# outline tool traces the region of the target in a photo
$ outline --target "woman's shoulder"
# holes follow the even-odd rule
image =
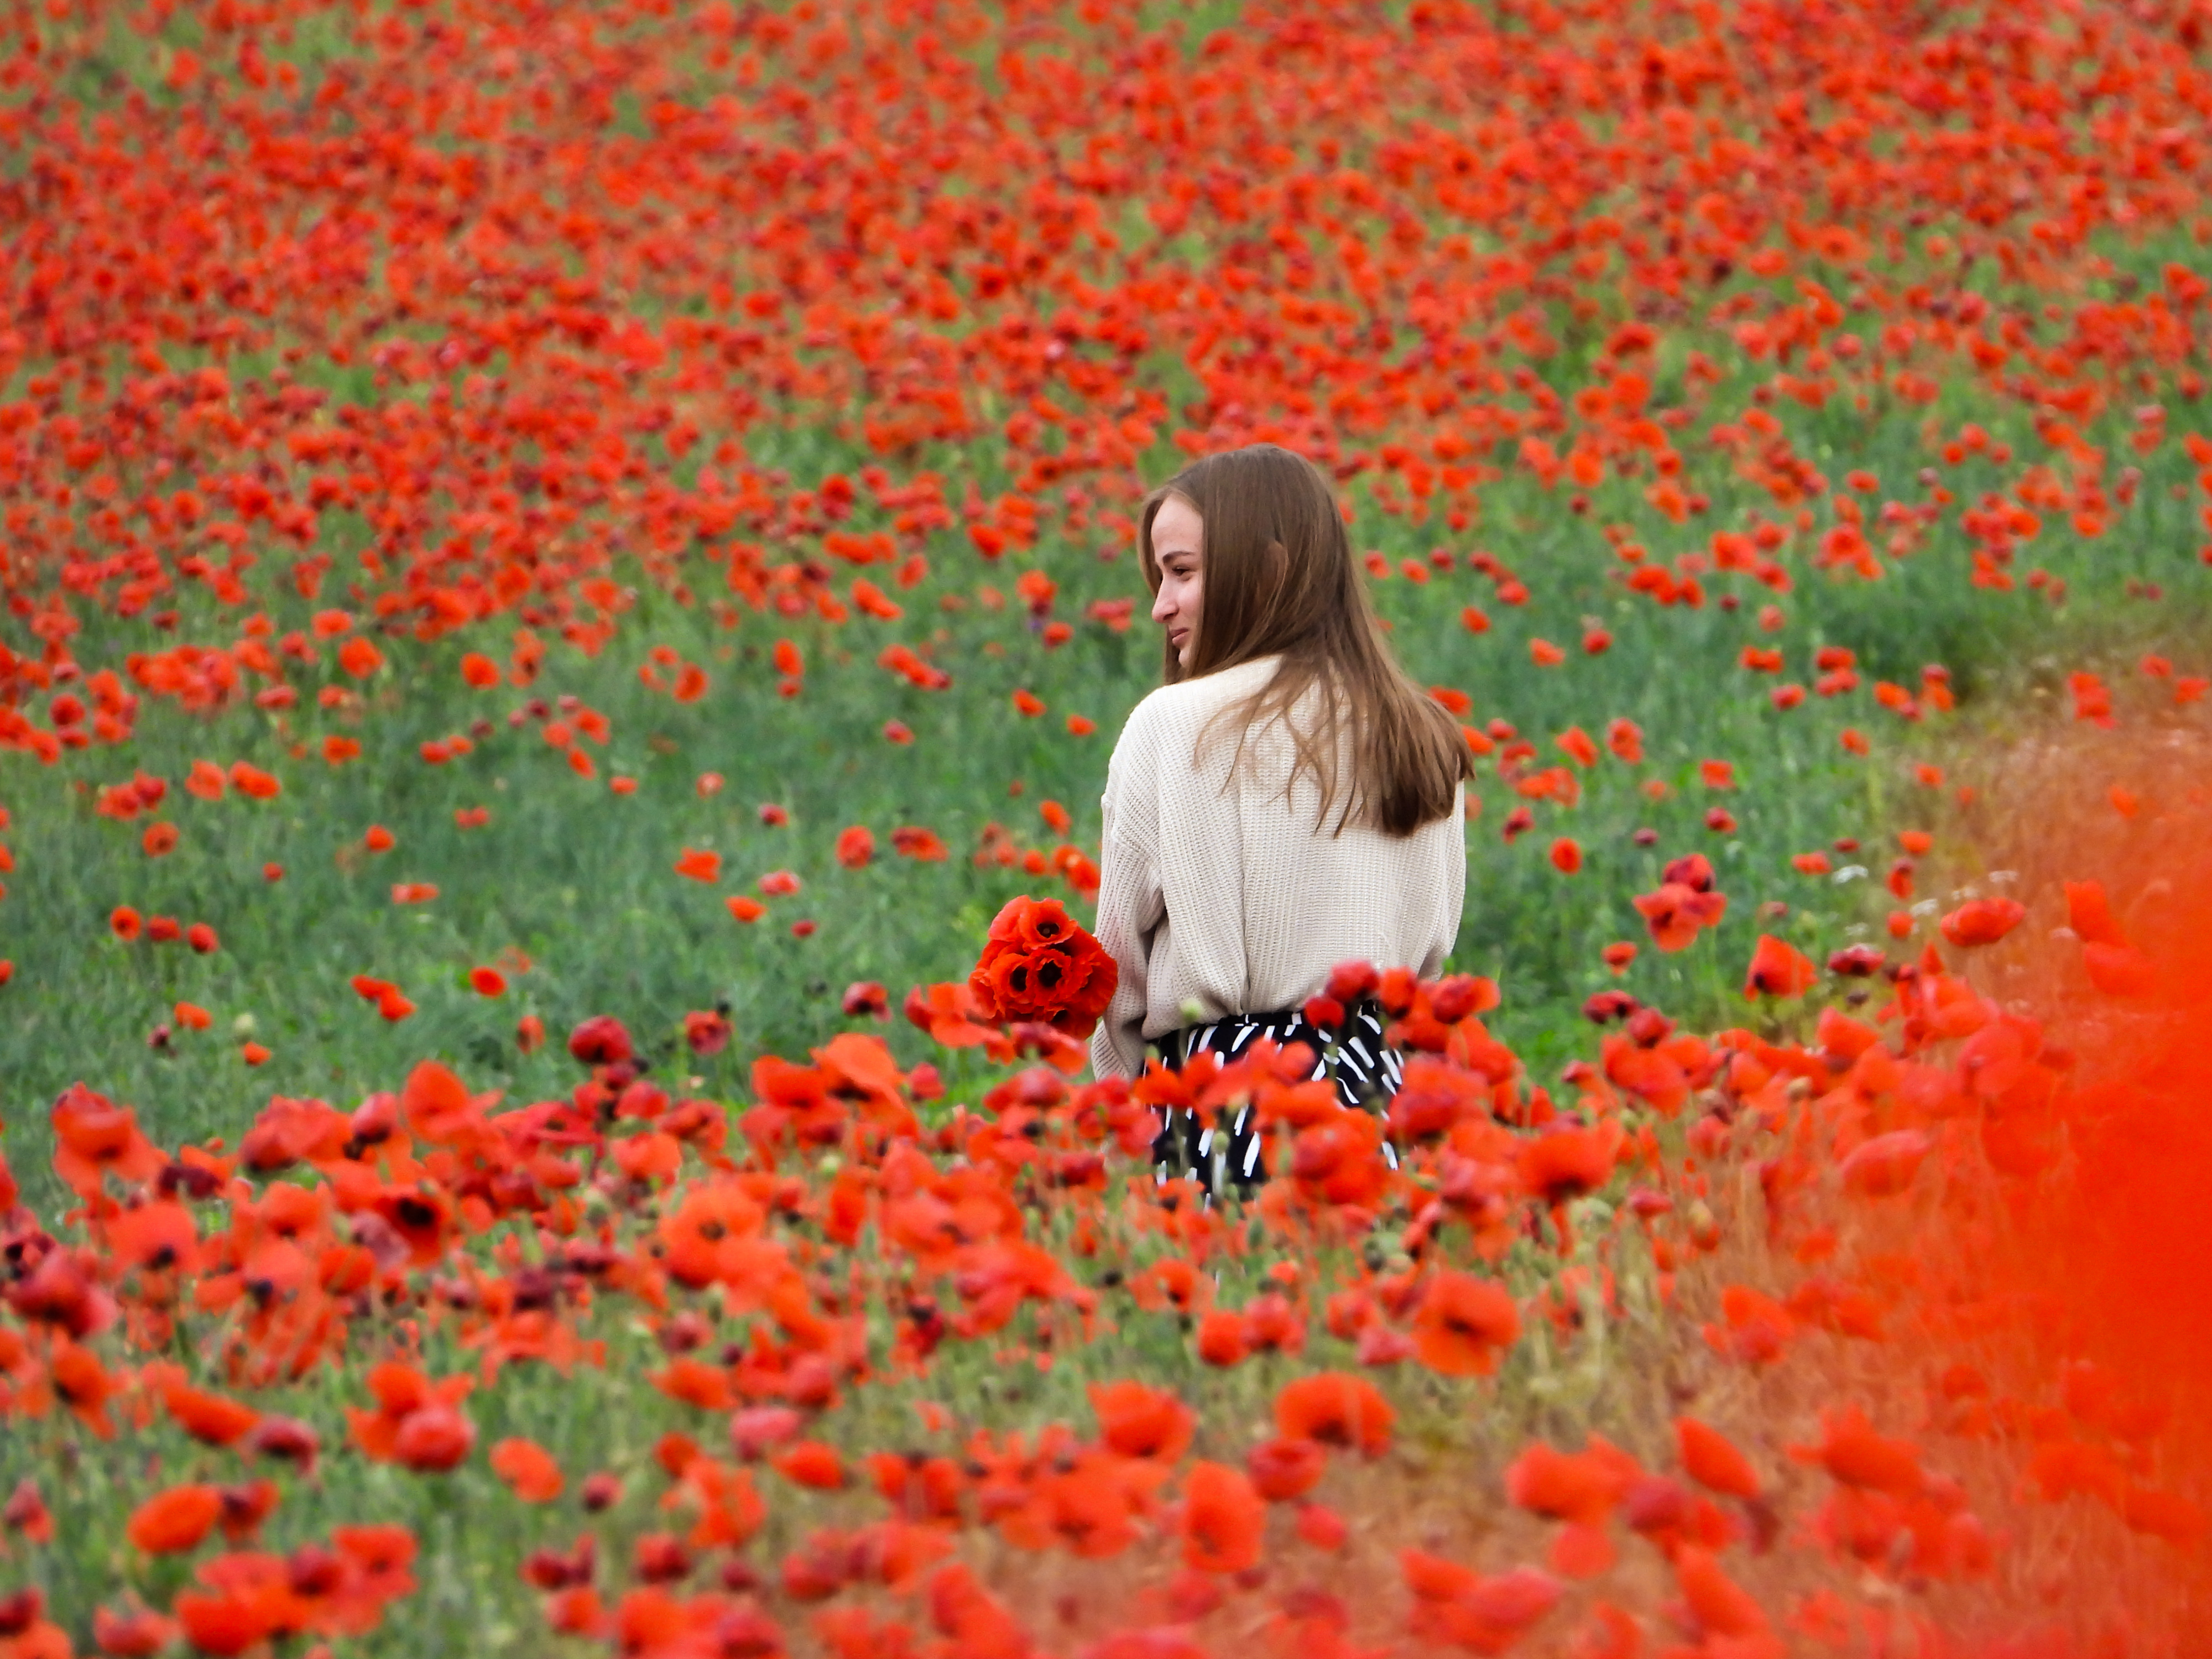
[[[1140,701],[1132,711],[1124,727],[1124,740],[1135,732],[1165,733],[1187,726],[1194,730],[1223,708],[1262,688],[1273,676],[1279,659],[1271,655],[1189,679],[1158,687]]]
[[[1201,766],[1198,751],[1217,714],[1265,685],[1273,671],[1276,659],[1267,658],[1155,689],[1138,703],[1127,719],[1109,763],[1109,785],[1114,778],[1189,776],[1218,769]]]

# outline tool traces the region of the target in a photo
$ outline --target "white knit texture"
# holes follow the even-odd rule
[[[1452,814],[1400,839],[1355,822],[1336,835],[1316,824],[1320,795],[1310,774],[1284,799],[1292,748],[1279,723],[1249,736],[1238,764],[1233,718],[1220,722],[1203,758],[1196,754],[1200,733],[1216,714],[1267,684],[1279,659],[1269,657],[1155,690],[1132,712],[1114,751],[1103,799],[1104,838],[1096,935],[1119,965],[1120,981],[1090,1052],[1097,1075],[1134,1077],[1144,1070],[1146,1042],[1193,1023],[1297,1006],[1319,992],[1334,966],[1353,959],[1436,975],[1455,939],[1465,896],[1464,790]]]

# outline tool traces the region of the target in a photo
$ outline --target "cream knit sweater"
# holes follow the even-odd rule
[[[1200,732],[1216,713],[1265,685],[1279,659],[1272,656],[1155,690],[1132,712],[1112,756],[1103,800],[1104,838],[1096,936],[1119,964],[1119,984],[1091,1049],[1097,1075],[1133,1077],[1143,1072],[1146,1042],[1189,1024],[1186,1004],[1198,1008],[1197,1021],[1295,1007],[1320,991],[1332,967],[1350,959],[1436,974],[1456,937],[1466,886],[1462,790],[1455,811],[1401,840],[1355,823],[1334,836],[1315,827],[1320,794],[1309,774],[1286,802],[1282,791],[1293,751],[1279,724],[1250,736],[1242,765],[1232,766],[1237,735],[1225,720],[1201,760],[1195,754]]]

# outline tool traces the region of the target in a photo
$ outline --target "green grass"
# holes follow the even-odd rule
[[[729,1104],[750,1104],[749,1064],[763,1053],[797,1058],[842,1030],[880,1033],[905,1065],[933,1060],[949,1083],[933,1122],[975,1103],[1000,1075],[894,1018],[847,1017],[844,988],[964,976],[990,918],[1010,895],[1065,891],[1055,877],[977,863],[998,823],[1024,849],[1064,838],[1040,821],[1048,799],[1094,857],[1113,738],[1157,680],[1133,556],[1097,529],[1063,531],[1049,491],[1036,548],[987,563],[956,526],[896,622],[746,611],[725,627],[721,575],[702,559],[658,574],[625,552],[616,580],[635,590],[611,641],[587,656],[547,623],[542,672],[528,687],[469,690],[466,650],[506,658],[518,613],[425,644],[387,630],[387,666],[357,685],[333,661],[290,676],[301,706],[191,714],[149,696],[127,746],[70,752],[52,767],[0,750],[0,805],[14,865],[0,901],[0,1145],[39,1222],[67,1231],[70,1204],[50,1170],[47,1110],[73,1081],[132,1105],[164,1149],[240,1134],[273,1094],[352,1106],[418,1064],[446,1062],[511,1103],[567,1094],[581,1075],[562,1040],[578,1021],[612,1014],[637,1035],[654,1078]],[[1647,474],[1547,490],[1499,442],[1474,526],[1455,532],[1384,511],[1369,475],[1349,484],[1354,545],[1413,560],[1455,556],[1418,586],[1397,573],[1374,586],[1406,667],[1468,694],[1477,723],[1502,720],[1565,765],[1553,737],[1572,725],[1602,740],[1606,722],[1636,721],[1646,757],[1583,774],[1577,805],[1535,805],[1535,827],[1509,846],[1500,826],[1520,800],[1485,762],[1469,830],[1468,890],[1453,969],[1493,975],[1504,988],[1492,1025],[1551,1084],[1596,1037],[1579,1013],[1591,993],[1616,984],[1696,1030],[1748,1023],[1777,1031],[1812,1010],[1747,1006],[1741,979],[1757,933],[1771,931],[1815,956],[1879,936],[1894,830],[1947,823],[1945,796],[1912,781],[1982,733],[2064,715],[2067,674],[2102,671],[2131,720],[2202,720],[2134,675],[2152,647],[2208,672],[2212,576],[2198,553],[2203,495],[2179,434],[2207,425],[2203,401],[2112,368],[2085,434],[2106,464],[2142,470],[2133,501],[2093,540],[2045,512],[2014,573],[2040,566],[2067,585],[2064,603],[1970,582],[1962,511],[2051,459],[2024,404],[1960,372],[1923,407],[1879,389],[1809,410],[1735,346],[1726,323],[1677,305],[1650,362],[1655,407],[1687,417],[1671,432],[1705,514],[1672,524],[1645,500]],[[373,1304],[355,1322],[346,1363],[254,1395],[320,1430],[325,1473],[285,1477],[272,1547],[289,1547],[347,1520],[406,1522],[423,1543],[421,1589],[359,1652],[559,1652],[516,1564],[538,1545],[566,1546],[583,1525],[572,1492],[550,1513],[509,1501],[480,1455],[435,1480],[371,1464],[347,1448],[341,1407],[366,1403],[356,1361],[417,1340],[438,1374],[475,1364],[462,1320]],[[955,1345],[926,1382],[872,1381],[824,1419],[821,1432],[848,1448],[961,1452],[961,1434],[1086,1420],[1085,1382],[1122,1375],[1169,1387],[1202,1411],[1199,1452],[1234,1461],[1293,1370],[1352,1364],[1351,1346],[1314,1329],[1302,1359],[1215,1370],[1197,1361],[1182,1321],[1140,1310],[1106,1278],[1144,1255],[1076,1261],[1101,1297],[1103,1338],[1047,1370],[1033,1363],[1052,1316],[1026,1310],[999,1344]],[[1652,1455],[1678,1386],[1680,1328],[1656,1304],[1648,1261],[1620,1263],[1627,1316],[1591,1320],[1570,1346],[1535,1319],[1495,1390],[1404,1367],[1390,1381],[1407,1465],[1431,1471],[1462,1511],[1504,1448],[1601,1417]],[[121,1589],[162,1605],[190,1576],[175,1562],[147,1562],[122,1540],[122,1517],[161,1485],[240,1476],[240,1460],[188,1443],[165,1419],[109,1443],[63,1414],[6,1419],[0,1487],[34,1476],[60,1535],[27,1579],[80,1632]],[[527,1434],[565,1468],[618,1472],[627,1495],[600,1523],[611,1550],[675,1522],[657,1507],[656,1440],[678,1429],[721,1450],[720,1419],[675,1404],[646,1380],[664,1357],[639,1304],[610,1293],[579,1319],[605,1366],[568,1377],[514,1367],[469,1405],[483,1443]],[[1708,574],[1703,605],[1662,607],[1625,587],[1605,527],[1632,536],[1652,562],[1700,552],[1713,530],[1796,522],[1707,441],[1715,424],[1766,406],[1829,490],[1781,553],[1790,593]],[[71,650],[88,672],[186,642],[228,646],[258,610],[279,636],[340,604],[372,629],[374,584],[347,592],[368,520],[333,507],[318,532],[336,561],[311,604],[282,580],[289,550],[259,541],[252,602],[220,605],[197,583],[168,631],[78,602]],[[120,19],[73,47],[57,95],[79,113],[147,95],[166,111],[186,101],[161,87],[167,48],[211,38],[188,9],[156,38]],[[764,393],[771,417],[742,434],[750,464],[809,486],[879,461],[854,435],[859,406]],[[1811,568],[1845,476],[1873,471],[1869,514],[1931,501],[1924,468],[1953,498],[1881,580],[1829,577]],[[1670,858],[1703,851],[1730,899],[1727,921],[1680,956],[1652,949],[1633,907]],[[410,382],[315,354],[292,367],[336,407],[465,402],[511,358]],[[1560,349],[1534,365],[1570,398],[1590,380],[1611,331],[1644,301],[1578,316],[1559,297],[1563,259],[1510,298],[1540,311]],[[979,381],[982,436],[892,458],[902,477],[925,466],[988,499],[1017,487],[995,428],[1017,410]],[[1798,684],[1824,645],[1856,653],[1863,684],[1786,712],[1736,663],[1747,645],[1780,647]],[[854,1525],[881,1514],[866,1493],[820,1498],[781,1486],[752,1560],[772,1570],[817,1525]],[[2103,248],[2069,297],[2118,295],[2169,262],[2202,263],[2178,228]],[[159,860],[94,807],[136,771],[164,779],[177,849]],[[1202,273],[1223,228],[1203,217],[1158,246],[1133,194],[1107,220],[1163,268]],[[638,284],[612,305],[655,325],[703,309],[695,272],[615,263]],[[303,19],[283,55],[309,94],[359,47],[336,12]],[[1169,432],[1211,395],[1175,350],[1159,347],[1132,371]],[[204,342],[164,341],[179,374],[221,362],[239,388],[285,363],[282,327],[225,357]],[[1789,277],[1743,274],[1703,296],[1756,296],[1760,315],[1850,276],[1808,258]],[[1950,670],[1959,713],[1911,725],[1875,705],[1878,679],[1918,689],[1923,666]],[[1915,254],[1884,276],[1982,289],[2003,311],[2033,316],[2045,295]],[[283,781],[272,800],[197,800],[181,787],[190,766],[265,766]],[[122,942],[109,914],[120,905],[220,930],[221,949]],[[571,696],[608,719],[580,778],[540,733]],[[1224,1303],[1265,1284],[1273,1243],[1245,1216],[1222,1263]],[[1322,1254],[1312,1283],[1382,1267],[1408,1217],[1383,1216],[1373,1237]],[[1090,482],[1126,513],[1179,463],[1167,435],[1133,470]],[[684,456],[627,431],[647,480],[694,487],[720,429]],[[1048,650],[1015,591],[1024,571],[1056,582],[1072,638]],[[916,690],[876,664],[887,646],[925,646],[955,683]],[[713,678],[685,705],[638,673],[657,646]],[[1812,878],[1790,857],[1856,836],[1864,879]],[[804,883],[740,927],[723,900],[774,869]],[[724,1053],[692,1054],[682,1037],[688,1011],[726,1009],[736,1039]],[[588,142],[629,143],[644,130],[641,93],[623,88]],[[396,981],[416,1006],[388,1023],[349,987],[354,975]],[[1526,606],[1506,606],[1465,556],[1486,550],[1527,584]],[[361,337],[428,344],[454,316],[381,319]],[[2130,448],[2134,404],[2163,401],[2171,435],[2148,455]],[[503,998],[477,995],[467,975],[510,950],[527,953]],[[1942,449],[1970,421],[2017,453],[2004,465]],[[941,836],[943,863],[898,858],[890,832],[909,823]],[[1517,1245],[1504,1266],[1518,1291],[1546,1283],[1556,1260]],[[1242,14],[1212,0],[1183,15],[1186,48]],[[94,375],[128,380],[121,334],[83,348]],[[798,697],[784,697],[771,659],[788,637],[806,657]],[[672,866],[684,848],[719,853],[723,878],[709,888]],[[555,272],[607,274],[557,239],[532,252]],[[860,870],[834,856],[838,833],[864,824],[878,842]],[[420,746],[483,722],[467,756],[426,764]],[[1877,339],[1893,313],[1852,301],[1838,331]],[[952,1404],[961,1433],[927,1435],[915,1408],[924,1397]],[[938,330],[962,340],[1012,313],[978,304]],[[1041,1239],[1074,1261],[1067,1216],[1040,1206]],[[1125,635],[1085,612],[1099,598],[1136,602]],[[872,1280],[874,1352],[888,1346],[889,1279]],[[526,1228],[506,1224],[475,1252],[538,1248]],[[670,84],[696,103],[712,78],[685,59]],[[51,362],[26,361],[0,397],[22,400]],[[35,655],[20,614],[0,617],[0,641]],[[1572,836],[1585,864],[1571,878],[1545,855]],[[1386,318],[1376,365],[1417,337]],[[1634,941],[1643,951],[1624,977],[1601,948]],[[1692,349],[1720,362],[1700,391],[1686,375]],[[846,529],[888,526],[865,492]],[[209,1030],[173,1028],[175,1004],[213,1016]],[[396,883],[434,884],[431,902],[392,902]],[[26,178],[33,146],[0,159],[0,177]],[[1385,221],[1346,209],[1346,227],[1380,240]],[[1708,790],[1708,759],[1733,764],[1736,787]],[[1041,325],[1065,295],[1017,296]],[[343,766],[321,757],[325,737],[361,745]],[[137,456],[115,462],[128,490],[149,487]],[[550,1040],[525,1053],[515,1030],[526,1014]],[[1528,642],[1553,641],[1567,659],[1536,668]],[[1587,619],[1611,632],[1595,657],[1580,648]],[[1459,619],[1475,603],[1492,626],[1471,635]],[[1577,1218],[1587,1239],[1607,1218],[1595,1205]],[[887,720],[911,727],[910,746],[886,741]]]
[[[566,1055],[515,1053],[514,1019],[535,1012],[555,1034],[599,1012],[630,1022],[663,1067],[734,1097],[753,1053],[798,1054],[841,1028],[846,984],[877,979],[891,991],[964,974],[990,914],[1014,891],[1059,890],[1058,880],[970,863],[986,823],[1003,823],[1024,848],[1055,845],[1038,804],[1064,802],[1079,844],[1097,851],[1098,793],[1114,732],[1158,672],[1133,558],[1102,561],[1048,538],[994,567],[946,547],[896,623],[747,614],[730,630],[636,576],[637,602],[596,659],[552,640],[541,677],[528,689],[465,690],[456,664],[471,635],[423,648],[394,638],[357,714],[313,708],[318,683],[348,684],[325,648],[289,718],[248,710],[206,720],[151,707],[128,750],[78,751],[49,770],[17,754],[0,759],[15,858],[0,935],[16,969],[0,1036],[0,1089],[13,1163],[43,1194],[44,1105],[74,1079],[136,1104],[165,1139],[235,1130],[271,1091],[352,1103],[429,1054],[524,1098],[565,1088]],[[1421,587],[1396,576],[1375,585],[1397,652],[1419,680],[1467,690],[1478,721],[1509,720],[1555,765],[1554,733],[1626,716],[1644,730],[1644,764],[1601,758],[1574,808],[1538,804],[1536,830],[1507,847],[1498,832],[1516,797],[1486,775],[1469,839],[1469,896],[1453,967],[1495,975],[1506,992],[1498,1028],[1548,1065],[1577,1051],[1580,1000],[1609,982],[1598,947],[1643,936],[1629,902],[1677,853],[1708,852],[1733,902],[1725,925],[1678,958],[1644,951],[1621,984],[1685,1020],[1724,1018],[1765,899],[1791,906],[1773,930],[1820,951],[1869,918],[1867,890],[1799,877],[1788,856],[1855,835],[1879,877],[1888,831],[1934,811],[1905,762],[1941,747],[1941,716],[1914,727],[1873,705],[1866,687],[1943,662],[1967,702],[2013,699],[2087,660],[2124,660],[2132,641],[2197,635],[2208,586],[2174,485],[2190,476],[2172,448],[2153,458],[2138,500],[2094,543],[2054,522],[2034,554],[2070,584],[2066,605],[1969,586],[1963,546],[1947,526],[1874,583],[1800,573],[1789,596],[1720,576],[1704,606],[1665,609],[1626,591],[1595,523],[1521,478],[1486,493],[1486,525],[1456,536],[1364,510],[1354,542],[1400,557],[1486,547],[1528,582],[1529,603],[1507,607],[1463,562]],[[1865,465],[1898,492],[1928,459],[1911,429],[1828,418],[1797,441],[1833,473]],[[1781,714],[1735,657],[1751,642],[1782,647],[1790,678],[1808,682],[1814,647],[1838,643],[1859,653],[1863,688]],[[137,769],[171,781],[159,812],[183,832],[177,851],[155,860],[138,849],[143,824],[98,817],[94,792]],[[613,733],[586,781],[517,711],[570,695],[608,716]],[[195,800],[177,787],[196,758],[256,761],[284,781],[275,800]],[[107,913],[119,903],[219,929],[216,955],[110,938]],[[688,707],[640,685],[636,671],[657,644],[708,669],[712,690]],[[1018,571],[1049,573],[1074,638],[1048,650],[1012,592]],[[725,1054],[695,1064],[677,1052],[681,1014],[726,1004],[738,1037]],[[88,665],[168,642],[143,624],[94,617],[76,644]],[[873,662],[890,642],[924,643],[955,678],[949,691],[916,690]],[[805,884],[752,927],[733,924],[721,898],[782,867]],[[514,945],[534,963],[498,1001],[470,992],[466,971]],[[347,988],[356,973],[400,983],[419,1012],[392,1025]],[[954,856],[929,865],[893,856],[889,832],[909,823],[938,831]],[[802,695],[779,696],[769,647],[788,635],[807,656]],[[148,1045],[179,998],[211,1010],[216,1029]],[[859,872],[834,862],[836,833],[854,823],[875,831],[879,856]],[[685,846],[721,853],[725,880],[714,890],[672,872]],[[1123,635],[1082,617],[1091,599],[1136,598],[1139,621]],[[472,755],[431,767],[418,746],[489,720]],[[188,606],[176,638],[226,639],[241,619]],[[1691,538],[1632,509],[1620,515],[1659,556]],[[244,1018],[275,1057],[258,1071],[240,1065],[232,1027]],[[1583,873],[1562,878],[1544,855],[1559,834],[1585,847]],[[1972,461],[1944,475],[1961,499],[2002,480]],[[1731,760],[1740,787],[1711,793],[1696,778],[1700,759]],[[886,1034],[906,1062],[931,1056],[926,1038],[896,1018]],[[325,732],[355,736],[362,757],[333,769],[319,751]],[[289,595],[268,605],[278,632],[305,624],[313,607]],[[1540,635],[1569,648],[1563,666],[1533,668],[1526,642]],[[434,903],[394,906],[398,881],[436,884]],[[2129,577],[2164,580],[2161,605],[2123,598]],[[1614,635],[1602,657],[1578,649],[1585,617]],[[1017,686],[1042,696],[1049,713],[1024,720],[1009,702]],[[1872,738],[1867,760],[1838,747],[1846,724]],[[382,855],[358,848],[372,823],[398,838]],[[1494,625],[1471,636],[1457,617],[1479,602]],[[1788,623],[1771,635],[1753,618],[1773,599]],[[1740,820],[1729,836],[1704,828],[1717,803]],[[454,810],[481,805],[489,827],[456,829]],[[884,740],[887,719],[914,729],[910,747]],[[1716,503],[1710,521],[1739,522],[1741,501]],[[1067,714],[1097,721],[1095,736],[1068,736]],[[762,802],[787,808],[787,827],[760,823]],[[710,799],[695,787],[707,770],[727,779]],[[637,779],[628,799],[608,793],[612,773]]]

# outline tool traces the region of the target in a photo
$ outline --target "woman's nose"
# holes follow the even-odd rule
[[[1151,614],[1154,622],[1164,623],[1175,614],[1176,607],[1170,589],[1164,583],[1157,595]]]

